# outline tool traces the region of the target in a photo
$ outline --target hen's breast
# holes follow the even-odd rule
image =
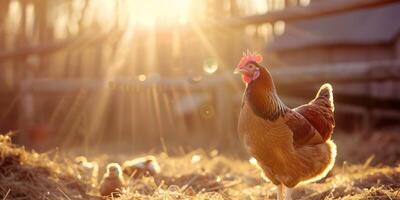
[[[246,149],[258,162],[264,173],[274,184],[278,184],[282,181],[276,176],[277,169],[282,168],[287,160],[287,155],[292,154],[293,150],[293,142],[291,130],[286,125],[283,116],[273,121],[266,120],[257,116],[248,105],[245,101],[240,113],[238,127],[238,133],[243,142]]]
[[[293,148],[293,143],[292,134],[290,130],[285,124],[285,120],[282,116],[273,121],[266,120],[256,115],[252,110],[246,101],[245,101],[239,116],[238,128],[238,132],[240,137],[244,143],[247,149],[253,156],[257,157],[258,154],[274,154],[282,148],[288,149],[289,148]]]

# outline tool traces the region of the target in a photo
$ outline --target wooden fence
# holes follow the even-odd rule
[[[23,0],[21,6],[24,11],[31,2],[39,8],[34,26],[37,30],[35,42],[28,42],[29,38],[23,34],[17,35],[16,47],[11,49],[0,48],[0,65],[17,67],[15,85],[11,86],[14,96],[20,99],[15,106],[19,112],[19,127],[23,130],[32,123],[41,111],[36,108],[35,99],[42,94],[47,97],[57,94],[104,91],[111,88],[110,84],[121,85],[127,88],[156,88],[160,91],[165,89],[171,97],[175,91],[184,95],[194,91],[213,94],[214,111],[207,110],[206,112],[215,112],[217,120],[211,123],[223,139],[224,132],[236,132],[233,106],[240,104],[242,84],[230,72],[244,49],[255,46],[254,41],[265,41],[248,39],[244,30],[246,26],[285,21],[292,21],[309,19],[399,2],[395,0],[356,0],[316,1],[305,7],[299,5],[288,7],[282,10],[273,10],[261,15],[239,16],[236,5],[230,0],[231,10],[228,18],[219,15],[218,20],[210,19],[205,23],[198,22],[198,26],[186,27],[171,31],[161,26],[155,33],[147,30],[138,31],[131,42],[132,48],[121,53],[118,47],[124,45],[127,31],[123,29],[116,18],[111,29],[105,31],[97,29],[95,23],[86,28],[84,24],[85,10],[90,1],[86,0],[77,24],[80,28],[78,32],[62,39],[52,39],[50,29],[45,25],[47,8],[44,2]],[[318,86],[325,81],[335,83],[335,94],[339,112],[346,113],[355,113],[362,116],[362,125],[364,130],[371,130],[375,116],[389,116],[394,119],[400,119],[400,83],[400,60],[395,60],[371,62],[344,63],[321,66],[295,67],[290,66],[272,70],[280,92],[286,101],[292,105],[298,105],[314,95]],[[132,69],[128,66],[131,61],[139,65],[154,65],[154,71],[164,71],[178,66],[175,76],[160,77],[144,81],[123,76],[130,73],[137,75],[147,73],[137,69]],[[220,68],[226,68],[212,75],[197,76],[196,70],[190,71],[195,76],[187,77],[181,69],[189,65],[203,65],[202,60],[211,56],[220,64]],[[148,50],[144,41],[151,41],[157,45],[155,56],[158,60],[155,64],[148,55]],[[210,16],[215,17],[223,5],[210,5]],[[382,92],[381,88],[387,88],[385,81],[389,81],[394,89],[388,94]],[[25,13],[23,12],[20,30],[25,31]],[[0,6],[3,10],[12,1],[1,1]],[[60,66],[64,66],[64,71],[53,72]],[[92,69],[85,69],[89,58]],[[113,70],[118,72],[116,76],[108,76]],[[127,59],[123,62],[118,62],[121,56]],[[226,103],[227,99],[232,99],[233,105]],[[189,132],[184,126],[179,132]],[[177,38],[181,38],[176,42],[166,42]],[[69,12],[69,18],[77,13]],[[0,19],[4,18],[3,14],[0,9]],[[0,47],[6,46],[0,40]],[[221,126],[229,123],[228,128]],[[357,85],[357,83],[368,83],[363,85]],[[134,126],[141,127],[140,123]],[[23,137],[21,141],[28,140]]]

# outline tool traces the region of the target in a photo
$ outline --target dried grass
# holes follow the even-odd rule
[[[162,173],[155,177],[145,177],[135,180],[130,180],[127,187],[123,188],[120,197],[110,199],[132,200],[163,199],[196,200],[209,199],[214,200],[237,199],[243,200],[276,199],[276,190],[273,184],[260,179],[260,169],[246,161],[241,160],[199,150],[180,156],[171,157],[163,153],[156,156],[161,166]],[[12,144],[8,136],[0,136],[0,199],[99,199],[96,195],[98,186],[90,186],[89,182],[78,178],[79,171],[75,168],[73,163],[67,159],[63,159],[55,153],[49,154],[41,154],[26,151],[22,148]],[[345,164],[335,167],[328,177],[316,183],[298,186],[293,194],[294,199],[400,199],[400,166],[371,166],[373,157],[360,164]],[[131,156],[121,157],[117,160],[121,163],[126,159],[131,159]],[[99,159],[102,167],[110,158]]]
[[[9,136],[0,135],[0,196],[4,199],[11,199],[20,200],[24,199],[28,200],[49,199],[85,199],[88,197],[85,192],[87,189],[87,185],[81,181],[75,178],[73,168],[69,167],[69,163],[65,162],[55,161],[57,156],[53,155],[54,159],[50,159],[50,156],[46,154],[39,154],[33,151],[29,152],[22,148],[12,144]]]

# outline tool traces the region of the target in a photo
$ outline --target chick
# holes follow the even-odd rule
[[[124,180],[122,174],[122,170],[119,164],[117,163],[111,163],[107,165],[107,170],[101,182],[100,189],[100,194],[103,196],[109,196],[118,197],[119,195],[118,190],[119,190],[125,185]]]
[[[93,185],[91,186],[97,185],[98,177],[98,169],[99,167],[97,163],[93,161],[93,162],[88,161],[86,157],[82,156],[79,156],[74,159],[75,163],[77,166],[79,174],[79,178],[89,182]]]
[[[155,176],[161,172],[159,164],[154,156],[143,156],[145,157],[141,157],[131,160],[125,161],[122,166],[123,172],[128,176],[134,178],[139,178],[143,176]]]

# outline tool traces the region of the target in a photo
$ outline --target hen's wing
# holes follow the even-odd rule
[[[334,109],[333,100],[332,88],[330,84],[324,84],[320,89],[317,94],[316,98],[309,103],[296,108],[291,112],[287,114],[287,124],[293,133],[293,139],[295,144],[298,145],[314,144],[323,143],[331,137],[335,123],[333,113]]]
[[[323,143],[324,141],[323,139],[318,132],[306,118],[302,115],[294,110],[292,110],[285,114],[286,120],[287,118],[286,124],[292,132],[293,134],[293,142],[296,147],[299,147],[305,145],[311,145]]]

